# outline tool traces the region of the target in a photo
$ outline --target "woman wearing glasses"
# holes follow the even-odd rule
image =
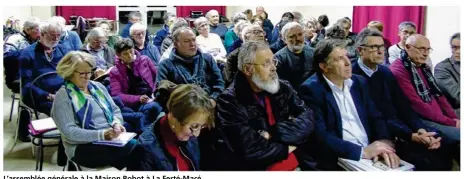
[[[227,53],[221,39],[218,35],[214,33],[210,33],[209,20],[204,17],[199,17],[201,18],[196,19],[194,23],[195,27],[199,34],[196,38],[197,43],[199,48],[205,53],[208,53],[213,56],[213,57],[216,61],[221,60],[219,61],[225,62],[226,60],[226,55]]]
[[[86,37],[85,42],[81,49],[81,50],[90,54],[96,59],[96,70],[92,75],[92,79],[96,79],[100,77],[106,73],[110,68],[114,66],[115,53],[114,50],[107,45],[107,40],[106,33],[102,27],[96,27],[89,31]]]
[[[124,168],[128,162],[129,156],[134,147],[136,142],[134,139],[130,141],[123,147],[115,147],[91,144],[95,141],[111,140],[117,137],[126,130],[123,126],[124,121],[120,110],[114,102],[106,89],[102,84],[89,80],[92,73],[92,69],[97,65],[94,57],[86,53],[78,51],[70,51],[58,64],[57,69],[57,73],[65,79],[65,84],[57,91],[53,105],[51,115],[61,134],[66,154],[68,159],[82,166],[92,168],[96,168],[110,165],[120,170]]]
[[[213,126],[214,116],[214,108],[209,96],[203,89],[195,85],[187,84],[175,86],[168,91],[172,91],[169,96],[166,106],[168,111],[166,115],[160,115],[154,123],[142,133],[138,140],[136,149],[133,151],[138,155],[134,159],[134,166],[128,167],[128,170],[168,171],[196,171],[200,169],[200,149],[197,137],[198,137],[202,128]],[[166,86],[169,81],[164,80],[160,82],[160,86]]]

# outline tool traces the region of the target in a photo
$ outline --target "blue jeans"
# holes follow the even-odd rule
[[[445,137],[452,141],[460,142],[460,129],[452,126],[448,126],[440,124],[427,120],[425,120],[421,119],[423,123],[429,127],[431,127],[436,129],[440,131],[443,135]]]
[[[143,104],[139,106],[137,111],[143,113],[145,116],[142,129],[154,122],[162,110],[162,108],[159,104],[158,102],[154,101],[149,103]]]
[[[74,157],[71,160],[75,162],[79,165],[90,168],[95,168],[107,166],[109,165],[118,169],[121,170],[131,161],[131,154],[136,145],[136,140],[132,138],[125,146],[121,147],[116,147],[103,145],[85,144],[78,145],[76,148]]]

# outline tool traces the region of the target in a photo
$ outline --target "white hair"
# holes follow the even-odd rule
[[[104,37],[106,37],[105,32],[102,27],[96,27],[94,28],[88,32],[88,33],[85,40],[88,42],[97,38]]]
[[[41,35],[42,35],[49,32],[49,31],[53,29],[56,30],[61,33],[63,30],[63,28],[57,23],[54,21],[48,20],[46,21],[41,23],[39,27]]]
[[[199,28],[197,27],[202,23],[209,23],[209,20],[207,18],[203,17],[201,17],[197,18],[194,22],[194,24],[195,28]]]
[[[263,30],[261,26],[257,24],[251,24],[249,25],[244,27],[241,33],[242,37],[242,40],[245,41],[246,41],[246,34],[256,28],[259,28]]]
[[[29,18],[24,22],[23,26],[23,30],[27,30],[34,29],[40,26],[41,22],[41,20],[39,18],[35,17],[31,17]]]
[[[49,19],[49,20],[57,23],[64,29],[66,25],[66,21],[64,17],[60,16],[54,16]]]
[[[212,13],[217,13],[219,16],[219,12],[217,10],[213,9],[209,11],[208,11],[205,16],[207,16],[205,17],[209,19],[212,15]]]
[[[266,43],[262,41],[251,41],[249,42],[244,42],[240,48],[240,52],[238,56],[238,69],[243,72],[243,67],[245,64],[249,64],[254,62],[256,57],[256,53],[261,50],[264,50],[269,49],[269,45]]]
[[[247,21],[243,21],[238,23],[237,23],[234,28],[234,31],[238,37],[242,37],[242,35],[241,35],[244,28],[247,26],[251,25],[251,23]]]
[[[290,29],[297,27],[301,28],[302,30],[304,29],[302,25],[300,23],[296,22],[289,22],[291,23],[287,23],[282,29],[281,32],[282,36],[282,40],[285,41],[286,41],[286,38],[288,37],[286,37]]]
[[[129,31],[131,36],[132,34],[133,36],[134,31],[140,30],[144,32],[147,30],[147,27],[141,23],[137,22],[139,23],[135,23],[130,27]]]

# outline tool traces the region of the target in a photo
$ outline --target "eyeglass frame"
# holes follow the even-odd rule
[[[270,61],[266,61],[266,62],[262,64],[252,63],[244,63],[246,64],[257,65],[261,65],[267,68],[268,67],[273,67],[270,65],[274,65],[275,67],[279,64],[279,60],[278,60],[274,58]]]
[[[433,48],[429,48],[431,47],[427,48],[427,49],[423,47],[419,48],[413,45],[409,45],[411,46],[418,50],[422,53],[426,53],[425,52],[426,49],[429,54],[430,53],[433,52]]]
[[[79,75],[79,77],[87,77],[92,75],[93,74],[93,70],[90,72],[80,72],[76,70],[73,71]]]
[[[373,52],[381,50],[381,51],[385,51],[386,49],[385,44],[381,45],[368,45],[364,44],[359,46],[367,49],[368,48],[370,52]],[[380,49],[383,48],[383,50]]]

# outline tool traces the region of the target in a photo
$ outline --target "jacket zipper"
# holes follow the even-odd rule
[[[184,153],[181,148],[180,146],[179,149],[182,155],[187,158],[190,162],[194,170],[195,172],[196,170],[195,166],[190,158],[186,155]],[[179,168],[178,169],[179,171]]]

